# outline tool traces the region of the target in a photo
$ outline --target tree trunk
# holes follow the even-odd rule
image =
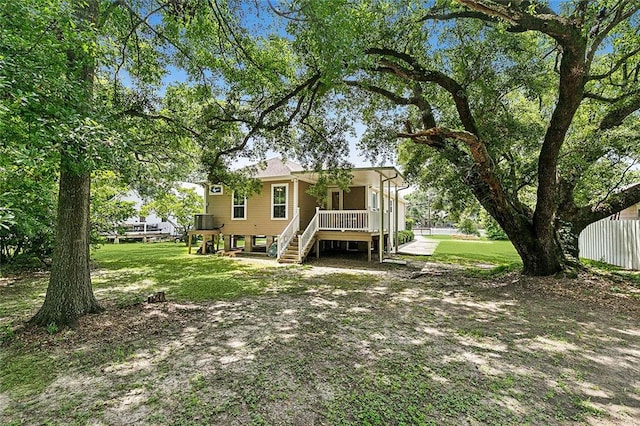
[[[509,238],[521,258],[523,265],[523,274],[533,276],[546,276],[555,274],[562,271],[566,265],[566,259],[559,238],[556,237],[556,233],[553,227],[544,228],[546,235],[538,235],[529,221],[516,218],[512,211],[504,215],[496,214],[492,214],[494,218],[501,226]],[[491,204],[485,203],[490,214],[493,210]]]
[[[74,325],[79,317],[88,313],[95,313],[102,310],[94,296],[91,284],[89,261],[90,185],[90,171],[83,162],[86,154],[82,144],[72,140],[61,147],[59,193],[56,223],[56,235],[51,274],[44,304],[30,322],[37,325],[46,326],[54,322],[57,326]],[[95,60],[83,50],[81,44],[67,50],[68,78],[76,80],[80,85],[82,91],[68,98],[75,101],[76,111],[86,114],[90,113],[93,100],[93,88],[95,73]],[[91,24],[97,21],[99,10],[97,0],[90,0],[86,2],[74,1],[77,28],[90,32]]]
[[[75,324],[79,317],[88,313],[95,313],[102,310],[94,296],[91,284],[89,258],[89,213],[90,191],[90,173],[77,174],[65,168],[61,171],[56,230],[56,242],[53,257],[53,264],[49,283],[44,304],[31,320],[33,324],[45,326],[52,323],[61,326]]]
[[[565,259],[558,241],[554,238],[549,239],[541,238],[525,241],[527,239],[521,238],[511,239],[523,262],[523,274],[533,276],[546,276],[555,274],[562,271],[565,267]]]

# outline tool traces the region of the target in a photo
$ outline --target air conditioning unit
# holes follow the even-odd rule
[[[194,218],[194,225],[196,230],[210,230],[215,229],[214,220],[214,216],[207,214],[197,214]]]

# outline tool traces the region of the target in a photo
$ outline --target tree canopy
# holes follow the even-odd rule
[[[538,275],[558,272],[577,258],[577,234],[589,224],[640,201],[640,187],[632,170],[639,158],[640,58],[640,2],[633,0],[603,2],[577,1],[553,5],[533,1],[471,0],[427,2],[399,1],[344,2],[299,0],[278,11],[291,19],[290,30],[309,64],[320,68],[323,82],[341,93],[349,105],[341,114],[366,123],[368,128],[362,143],[373,155],[398,147],[408,174],[419,179],[426,179],[446,190],[473,195],[506,231],[524,261],[525,273]]]

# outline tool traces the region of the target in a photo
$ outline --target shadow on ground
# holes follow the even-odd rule
[[[361,262],[333,264],[317,262],[313,266],[228,269],[207,285],[223,285],[225,280],[239,280],[255,287],[255,295],[212,302],[120,305],[112,300],[106,313],[85,318],[77,329],[50,336],[34,331],[25,332],[2,354],[2,362],[26,363],[35,353],[46,362],[31,369],[47,368],[53,371],[37,386],[22,389],[0,387],[0,422],[4,424],[76,423],[139,424],[380,424],[563,424],[576,421],[594,424],[632,424],[640,415],[640,328],[637,311],[617,312],[604,306],[568,300],[523,286],[520,280],[497,282],[450,273],[410,279],[415,268],[368,266]],[[137,273],[141,288],[117,291],[142,291],[145,279],[159,279],[149,272],[115,270],[113,274]],[[168,298],[180,294],[177,290],[192,280],[169,286]]]

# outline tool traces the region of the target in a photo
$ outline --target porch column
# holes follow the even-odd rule
[[[244,251],[245,253],[249,253],[252,252],[253,244],[253,235],[245,235],[244,238]]]
[[[392,227],[393,223],[391,219],[391,205],[392,207],[391,200],[392,202],[391,195],[391,182],[390,178],[387,182],[387,189],[388,197],[386,205],[387,209],[388,227],[388,242],[387,251],[390,255],[392,249],[393,241],[393,231]]]
[[[231,235],[229,234],[224,234],[223,238],[224,242],[224,249],[225,251],[229,251],[231,248],[232,241],[231,240]]]
[[[399,240],[398,233],[399,229],[398,228],[399,219],[398,206],[398,186],[396,182],[394,185],[395,194],[394,201],[394,223],[395,223],[394,227],[395,231],[394,246],[394,253],[398,254],[398,244]]]
[[[297,179],[292,179],[293,191],[293,215],[298,214],[298,227],[297,231],[301,230],[300,229],[299,207],[299,180]]]
[[[379,262],[382,263],[383,261],[384,239],[384,187],[383,174],[379,172],[380,192],[380,203],[379,214],[380,224],[379,229],[380,227],[379,234],[379,245],[378,249],[379,255]]]

